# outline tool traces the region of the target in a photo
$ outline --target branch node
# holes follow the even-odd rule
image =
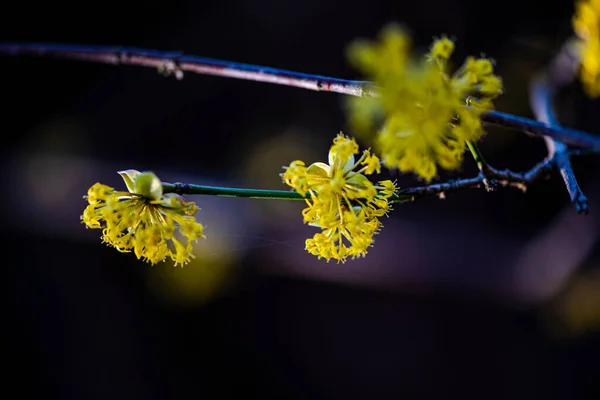
[[[327,80],[321,79],[317,79],[317,87],[319,91],[329,91],[330,84]]]
[[[117,52],[117,60],[118,64],[127,64],[129,61],[131,57],[131,53],[129,51],[125,50],[122,50]]]
[[[180,182],[176,182],[172,185],[174,186],[173,193],[180,195],[182,195],[188,193],[190,189],[190,185],[185,183]]]
[[[483,184],[486,191],[487,192],[493,192],[497,191],[498,187],[498,181],[495,179],[488,176],[488,172],[486,172],[482,171],[480,175]]]
[[[183,70],[181,68],[177,60],[169,59],[164,62],[164,63],[159,65],[158,69],[158,73],[166,77],[173,76],[178,80],[182,80],[184,76]]]

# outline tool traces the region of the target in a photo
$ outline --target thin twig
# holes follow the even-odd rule
[[[481,172],[477,177],[460,179],[441,183],[418,187],[399,189],[398,195],[406,194],[411,195],[413,201],[419,198],[424,197],[438,196],[444,198],[446,194],[463,189],[485,187],[485,180],[493,180],[497,186],[513,186],[523,191],[527,190],[528,185],[533,183],[545,177],[552,168],[552,164],[549,160],[545,160],[524,173],[520,173],[508,170],[499,170],[487,165],[485,173]]]
[[[277,84],[302,88],[310,90],[332,92],[356,96],[377,96],[377,90],[373,83],[366,81],[347,80],[253,65],[185,55],[181,52],[169,52],[123,47],[56,44],[36,44],[0,43],[0,54],[18,55],[44,56],[120,65],[131,65],[155,68],[165,75],[171,75],[182,80],[184,72],[190,72]],[[482,115],[482,121],[489,123],[526,131],[541,136],[548,136],[569,145],[593,150],[600,151],[600,137],[589,133],[567,128],[553,126],[539,121],[496,111],[491,111]]]
[[[552,168],[552,160],[545,160],[524,173],[520,173],[507,170],[498,170],[487,165],[485,175],[482,171],[478,176],[422,186],[399,189],[395,195],[390,198],[390,203],[400,203],[414,201],[420,198],[436,196],[444,198],[447,193],[469,188],[479,188],[485,185],[485,180],[490,179],[495,181],[498,186],[512,186],[525,191],[528,185],[545,176]],[[261,189],[229,188],[184,183],[180,182],[172,183],[163,182],[163,192],[168,193],[174,193],[182,195],[208,195],[245,198],[291,200],[303,200],[306,198],[299,193],[292,191]]]
[[[574,48],[572,41],[567,41],[553,60],[547,70],[534,79],[531,86],[531,93],[530,98],[533,110],[538,120],[554,127],[560,127],[553,106],[553,101],[558,90],[573,80],[579,66],[579,57]],[[567,145],[550,137],[544,137],[548,151],[547,159],[558,168],[562,177],[572,202],[575,206],[578,213],[588,213],[588,200],[580,188],[571,166],[570,155]]]

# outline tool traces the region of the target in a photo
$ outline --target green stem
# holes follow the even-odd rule
[[[480,172],[485,173],[486,169],[487,171],[488,166],[480,150],[477,145],[473,142],[467,140],[466,143],[472,156],[475,161]]]
[[[468,140],[467,139],[466,143],[472,156],[476,163],[483,181],[484,186],[487,191],[494,191],[497,187],[497,183],[495,179],[491,179],[489,175],[489,167],[476,143]]]
[[[277,190],[257,189],[233,188],[210,186],[192,184],[178,183],[170,183],[162,182],[164,193],[175,193],[183,195],[209,195],[225,197],[251,198],[258,199],[298,200],[306,199],[299,193],[292,191]],[[408,194],[393,195],[390,199],[390,203],[398,203],[412,200],[413,196]]]
[[[180,194],[197,195],[210,195],[226,197],[252,198],[263,199],[297,200],[303,200],[304,198],[299,193],[291,191],[254,189],[220,187],[191,184],[176,183],[174,184],[163,182],[163,191],[166,193],[172,192]]]

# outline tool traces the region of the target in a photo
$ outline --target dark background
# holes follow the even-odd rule
[[[98,231],[86,230],[78,219],[86,203],[81,197],[95,181],[122,188],[118,169],[154,170],[163,180],[230,186],[284,189],[277,174],[293,159],[324,160],[332,139],[339,130],[347,131],[342,96],[224,78],[188,74],[180,82],[149,69],[58,60],[2,57],[0,62],[3,200],[1,210],[6,302],[4,325],[7,393],[46,399],[299,398],[324,399],[355,398],[600,399],[600,228],[599,159],[593,156],[573,161],[578,178],[590,201],[590,215],[577,215],[558,174],[522,193],[510,187],[491,194],[473,190],[449,195],[446,200],[429,199],[396,206],[366,259],[340,264],[321,262],[304,252],[304,239],[315,232],[301,223],[301,204],[261,200],[194,197],[208,237],[198,245],[196,260],[181,270],[165,263],[152,267],[100,244]],[[457,38],[456,64],[469,54],[493,56],[507,91],[497,102],[497,109],[531,118],[527,84],[571,33],[572,3],[523,0],[492,3],[473,0],[377,1],[306,0],[302,2],[230,0],[215,2],[8,2],[1,6],[0,40],[119,45],[165,50],[359,80],[360,76],[346,63],[345,48],[356,37],[374,37],[386,22],[403,22],[412,30],[417,51],[424,51],[435,35],[448,34]],[[543,140],[492,126],[481,146],[490,164],[524,171],[546,155]],[[599,133],[598,102],[587,99],[575,83],[562,92],[557,104],[562,123]],[[452,177],[474,175],[476,168],[470,160]],[[391,175],[404,186],[419,184],[415,177]]]

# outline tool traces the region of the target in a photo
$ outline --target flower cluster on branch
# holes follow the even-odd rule
[[[316,162],[307,167],[303,161],[293,161],[281,175],[284,182],[306,198],[307,207],[303,211],[304,223],[321,229],[321,232],[306,240],[306,250],[319,258],[332,259],[344,261],[349,257],[354,258],[366,255],[368,248],[372,245],[373,237],[382,227],[380,220],[390,209],[389,200],[396,190],[395,184],[389,180],[381,181],[374,185],[366,176],[381,171],[379,159],[368,150],[364,150],[357,161],[354,156],[360,152],[356,141],[347,137],[340,133],[334,140],[329,152],[328,163]]]
[[[89,229],[102,229],[102,241],[122,252],[133,252],[137,258],[154,265],[168,259],[182,266],[193,257],[193,243],[204,236],[203,226],[193,217],[199,208],[194,203],[184,200],[182,195],[213,195],[273,199],[302,200],[306,205],[302,212],[303,222],[320,230],[306,241],[306,251],[317,257],[340,262],[365,256],[383,226],[381,219],[389,214],[392,204],[460,189],[478,187],[514,186],[523,189],[553,169],[559,169],[578,212],[587,212],[587,202],[574,177],[570,162],[571,156],[600,150],[600,139],[590,134],[558,126],[551,110],[552,77],[559,73],[545,73],[534,92],[547,97],[534,101],[546,115],[538,121],[494,111],[493,100],[502,93],[503,82],[494,72],[494,61],[483,57],[469,57],[456,69],[450,66],[455,43],[446,36],[435,39],[426,55],[413,55],[410,36],[398,25],[390,25],[381,31],[378,41],[359,40],[351,44],[348,54],[352,63],[370,81],[352,81],[204,58],[136,49],[126,50],[108,47],[25,44],[0,44],[0,54],[50,56],[115,64],[129,64],[156,68],[180,79],[186,71],[259,81],[350,95],[347,104],[349,122],[354,133],[370,141],[381,160],[369,149],[360,152],[356,140],[341,133],[334,138],[327,162],[316,162],[307,166],[302,160],[292,161],[281,174],[282,181],[292,190],[237,189],[162,182],[153,172],[120,171],[128,191],[120,191],[100,183],[93,184],[84,198],[89,202],[80,219]],[[547,158],[525,173],[496,169],[486,164],[476,145],[485,132],[483,120],[551,137]],[[590,97],[600,97],[600,0],[577,0],[573,22],[577,54],[574,61],[570,59],[569,78],[577,71],[582,85]],[[480,168],[478,176],[430,184],[440,169],[455,170],[461,165],[467,148]],[[381,171],[382,167],[417,174],[427,185],[400,189],[390,180],[370,181],[368,177]]]
[[[382,31],[379,42],[358,41],[351,45],[349,54],[352,61],[376,85],[379,96],[375,97],[355,97],[348,100],[352,126],[360,133],[370,135],[376,131],[377,150],[381,153],[384,165],[389,168],[398,168],[403,172],[413,172],[429,182],[437,175],[437,166],[453,171],[462,164],[466,141],[476,142],[483,134],[481,114],[494,108],[492,100],[502,92],[502,80],[493,73],[493,63],[490,59],[469,57],[454,74],[449,75],[449,61],[454,49],[454,43],[446,37],[435,40],[425,57],[414,57],[411,53],[410,37],[398,25],[390,25]]]
[[[576,12],[573,18],[573,23],[574,31],[581,41],[580,46],[581,62],[580,75],[583,86],[589,96],[595,98],[600,96],[600,0],[580,0],[576,5]]]

